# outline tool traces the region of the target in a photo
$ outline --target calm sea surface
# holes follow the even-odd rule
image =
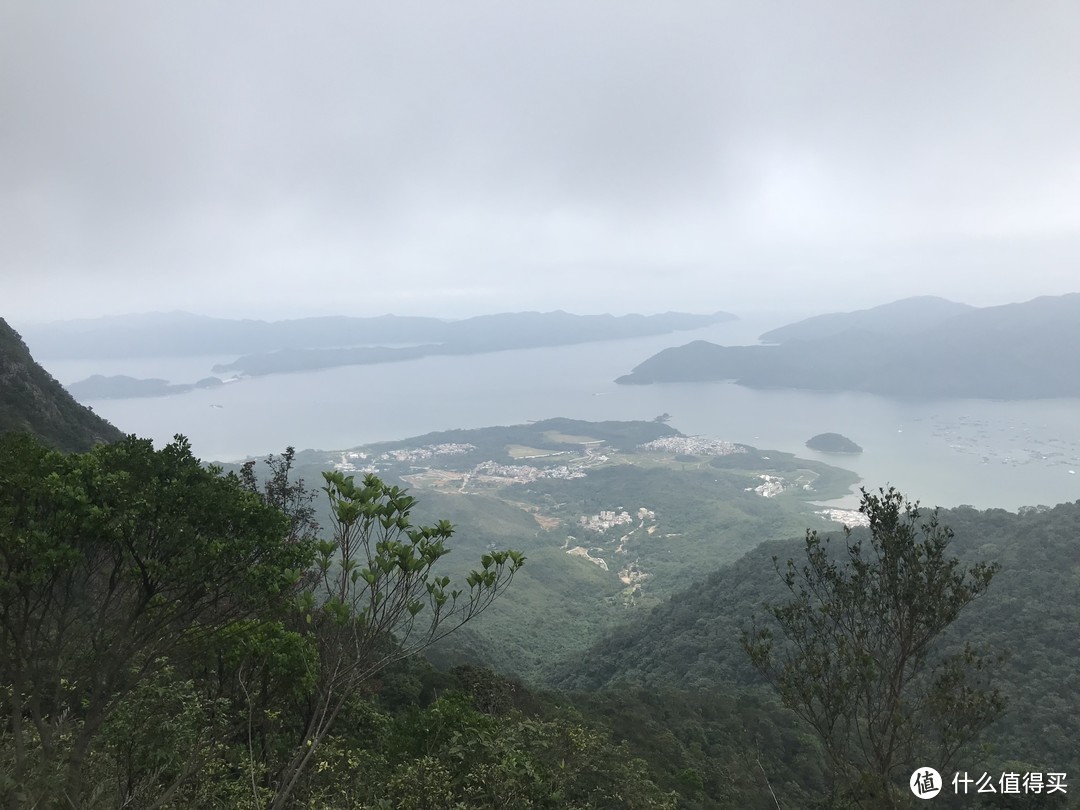
[[[437,430],[513,424],[559,416],[589,420],[648,419],[666,412],[679,430],[793,453],[855,470],[868,488],[891,484],[927,504],[1014,508],[1024,505],[1049,504],[1080,499],[1080,399],[1002,402],[983,400],[904,401],[863,394],[747,389],[731,383],[616,386],[613,380],[659,350],[701,338],[723,344],[752,343],[760,332],[792,319],[773,316],[664,336],[566,347],[501,352],[465,357],[432,357],[403,363],[339,368],[243,380],[220,387],[171,397],[88,401],[94,410],[124,430],[165,442],[175,433],[185,434],[203,459],[229,461],[286,448],[341,449],[380,440],[398,439]],[[210,375],[213,364],[233,359],[232,355],[148,360],[42,362],[63,384],[97,373],[163,378],[182,384]],[[827,431],[843,433],[865,448],[859,457],[831,456],[812,452],[803,445],[810,436]]]

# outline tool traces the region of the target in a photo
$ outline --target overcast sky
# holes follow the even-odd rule
[[[922,293],[987,305],[1080,289],[1080,2],[1063,2],[701,1],[372,2],[88,1],[0,3],[0,315],[14,322],[172,309],[250,317],[395,313],[457,316],[505,310],[560,308],[578,312],[849,309]]]

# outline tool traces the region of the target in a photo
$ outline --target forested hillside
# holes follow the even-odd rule
[[[51,445],[66,451],[87,450],[97,442],[118,440],[122,435],[120,431],[96,415],[88,408],[76,402],[66,390],[34,360],[22,338],[4,320],[0,318],[0,434],[15,431],[28,431]]]
[[[201,466],[182,441],[158,451],[136,438],[68,457],[43,448],[25,436],[0,438],[0,685],[7,695],[0,744],[0,794],[10,806],[153,807],[163,795],[170,807],[368,807],[721,808],[812,807],[830,796],[827,762],[818,740],[757,676],[738,640],[764,602],[785,596],[771,557],[799,556],[800,541],[773,541],[703,578],[561,668],[552,691],[540,692],[476,666],[439,673],[417,657],[431,641],[513,594],[522,560],[509,550],[483,552],[456,586],[432,568],[453,544],[447,522],[412,523],[413,498],[371,476],[350,480],[338,471],[325,477],[329,516],[321,532],[312,524],[314,504],[291,476],[292,453],[271,461],[265,483],[248,466],[228,475]],[[954,550],[964,558],[998,560],[1002,567],[990,589],[948,632],[946,646],[966,641],[1012,653],[994,679],[1011,702],[964,765],[968,770],[1069,772],[1077,760],[1076,676],[1080,503],[1014,513],[949,509],[941,517],[956,529]],[[1022,806],[1064,807],[1064,797],[1040,796]]]
[[[487,610],[526,561],[514,550],[485,553],[460,583],[433,572],[452,532],[449,523],[412,524],[413,498],[369,475],[359,482],[332,472],[324,479],[332,516],[323,533],[314,524],[311,497],[290,478],[291,452],[270,462],[272,475],[262,483],[248,466],[234,474],[202,466],[182,439],[160,450],[135,437],[69,456],[46,448],[27,435],[0,435],[0,805],[6,807],[77,808],[450,808],[469,807],[572,808],[671,808],[676,798],[650,778],[646,765],[599,723],[560,701],[541,698],[489,672],[467,668],[441,674],[415,659],[430,643]]]
[[[941,511],[941,520],[955,531],[952,550],[965,561],[997,561],[1002,566],[985,596],[976,601],[949,630],[943,643],[955,647],[965,642],[1008,654],[993,680],[1009,701],[1004,715],[987,731],[985,751],[971,757],[969,769],[1001,771],[1007,764],[1032,770],[1070,770],[1080,765],[1080,713],[1076,712],[1080,693],[1080,639],[1075,630],[1080,623],[1080,506],[1079,502],[1012,513],[1001,510],[978,511],[964,508]],[[740,635],[762,611],[763,602],[783,602],[789,595],[772,561],[803,558],[802,541],[765,543],[735,563],[715,571],[652,611],[647,618],[622,627],[583,655],[563,665],[553,682],[561,688],[583,691],[641,688],[652,690],[686,690],[695,693],[751,688],[762,681],[740,644]]]

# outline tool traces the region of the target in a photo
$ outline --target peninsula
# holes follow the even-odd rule
[[[615,381],[621,384],[728,381],[755,388],[793,388],[824,391],[856,391],[907,398],[961,398],[1024,399],[1080,396],[1080,376],[1062,359],[1080,354],[1080,292],[1002,306],[979,308],[943,305],[940,299],[909,299],[868,310],[801,322],[763,335],[779,344],[726,347],[700,340],[655,354]]]

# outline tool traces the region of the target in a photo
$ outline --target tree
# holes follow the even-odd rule
[[[369,475],[360,485],[338,473],[324,474],[332,515],[333,539],[317,542],[312,502],[302,482],[290,482],[293,452],[269,460],[271,479],[261,486],[250,467],[235,475],[202,466],[182,436],[161,450],[133,437],[79,456],[50,451],[28,436],[0,436],[0,745],[0,806],[235,806],[246,798],[259,807],[294,806],[314,755],[326,739],[344,705],[362,702],[376,674],[394,662],[415,654],[485,610],[525,562],[514,550],[487,554],[460,588],[433,571],[454,529],[445,520],[431,527],[411,525],[412,496]]]
[[[313,504],[315,493],[308,490],[303,479],[293,481],[291,477],[296,455],[294,447],[288,446],[281,456],[269,455],[263,460],[271,475],[261,485],[256,473],[256,461],[250,460],[242,465],[239,476],[243,488],[258,495],[265,503],[281,512],[288,519],[288,535],[290,542],[311,542],[317,539],[319,528]]]
[[[48,449],[26,435],[0,437],[0,697],[6,705],[0,736],[0,771],[13,775],[4,802],[21,807],[49,800],[61,806],[82,806],[89,757],[102,729],[126,698],[177,660],[246,620],[286,601],[314,556],[310,544],[290,541],[285,517],[243,488],[238,477],[201,465],[182,436],[157,452],[150,441],[133,438],[70,457]]]
[[[374,475],[366,475],[360,484],[338,472],[324,472],[325,492],[330,502],[333,539],[318,543],[316,561],[303,597],[299,630],[318,650],[313,690],[302,705],[301,735],[291,756],[283,763],[273,781],[274,796],[270,808],[287,807],[343,708],[389,665],[419,653],[482,613],[511,581],[526,559],[512,549],[482,555],[480,568],[471,572],[462,587],[452,587],[450,577],[436,575],[435,566],[449,551],[445,544],[454,531],[446,520],[431,526],[413,526],[409,518],[415,499],[399,487],[386,484]]]
[[[869,538],[845,528],[845,547],[837,552],[813,530],[806,533],[804,564],[789,560],[782,571],[776,556],[773,562],[793,598],[784,605],[765,605],[772,622],[743,633],[742,644],[755,667],[777,688],[784,703],[806,721],[822,740],[841,799],[865,808],[895,807],[899,799],[897,781],[924,764],[945,773],[958,752],[1003,711],[1004,698],[987,684],[992,660],[977,653],[969,644],[949,654],[942,652],[941,635],[973,600],[984,594],[999,566],[980,562],[966,569],[946,552],[953,532],[938,523],[936,510],[925,520],[919,507],[891,488],[874,495],[863,490],[860,510],[869,520]],[[779,629],[784,643],[774,643],[774,627]]]
[[[335,735],[320,751],[309,808],[385,808],[425,810],[495,809],[534,810],[591,810],[595,808],[623,808],[627,810],[669,810],[676,806],[676,796],[660,789],[650,777],[647,764],[634,756],[626,744],[615,744],[607,730],[594,727],[570,707],[551,707],[534,717],[514,709],[486,713],[476,706],[474,695],[447,690],[425,708],[415,705],[390,715],[369,702],[363,715],[351,719],[347,739]]]

